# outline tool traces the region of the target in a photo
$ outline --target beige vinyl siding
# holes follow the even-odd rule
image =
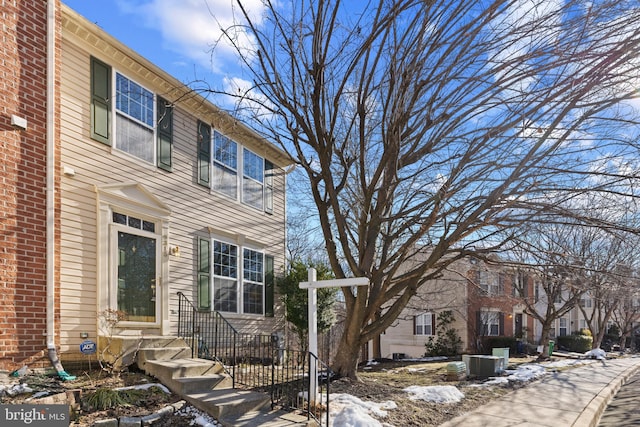
[[[61,166],[73,169],[75,176],[61,175],[61,266],[60,296],[61,300],[61,352],[75,352],[82,339],[80,332],[88,332],[90,339],[97,339],[98,289],[107,283],[97,284],[99,279],[97,254],[98,236],[96,185],[130,182],[138,182],[171,210],[167,247],[180,247],[180,257],[169,256],[163,247],[163,256],[168,257],[169,278],[162,278],[163,291],[169,291],[171,331],[175,333],[178,307],[177,291],[184,292],[195,304],[197,300],[195,292],[196,270],[194,256],[197,252],[197,236],[209,237],[209,230],[244,235],[248,241],[261,244],[266,254],[275,256],[275,270],[281,272],[284,261],[285,241],[284,218],[285,214],[284,197],[285,180],[284,173],[279,173],[274,180],[274,211],[271,215],[225,197],[197,184],[196,179],[196,122],[208,118],[187,110],[181,103],[175,107],[173,122],[173,172],[169,173],[96,141],[90,139],[89,103],[90,97],[89,65],[92,54],[130,78],[171,101],[170,95],[160,86],[164,83],[156,78],[147,82],[142,75],[149,75],[121,55],[110,57],[102,52],[92,51],[86,43],[63,31],[61,79]],[[234,316],[233,322],[237,327],[272,332],[280,320],[262,316]],[[246,146],[264,157],[265,151],[250,143]],[[133,73],[138,68],[142,74]],[[113,57],[120,58],[121,64]]]

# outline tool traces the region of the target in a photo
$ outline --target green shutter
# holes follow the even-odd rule
[[[91,114],[91,138],[108,145],[111,145],[110,135],[111,131],[111,67],[92,57],[91,60]]]
[[[265,201],[264,199],[265,212],[271,214],[273,213],[273,189],[274,173],[275,169],[273,163],[265,159]]]
[[[172,139],[173,107],[164,99],[160,97],[157,97],[157,109],[156,113],[157,117],[157,167],[167,171],[172,171]]]
[[[210,170],[211,166],[211,127],[203,122],[198,120],[198,142],[197,146],[198,170],[198,184],[210,187],[211,183],[211,174]]]
[[[273,317],[274,315],[275,284],[274,269],[274,257],[269,255],[265,255],[265,317]]]
[[[197,276],[198,286],[198,309],[209,310],[211,309],[211,289],[210,278],[211,274],[210,269],[210,256],[211,246],[209,239],[198,238],[199,247],[198,256],[198,272]]]

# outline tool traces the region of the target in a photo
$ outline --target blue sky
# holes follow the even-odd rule
[[[215,55],[211,55],[211,48],[220,36],[220,27],[231,25],[233,13],[230,0],[62,0],[65,4],[144,57],[185,83],[200,79],[221,81],[238,73],[235,63],[235,54],[223,44],[218,44]],[[258,8],[259,1],[248,0],[250,7]]]

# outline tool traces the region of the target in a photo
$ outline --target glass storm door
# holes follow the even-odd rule
[[[118,288],[117,297],[118,309],[127,314],[126,320],[133,322],[156,322],[157,302],[156,294],[157,266],[157,238],[133,234],[117,230],[117,246],[118,250],[117,271]]]

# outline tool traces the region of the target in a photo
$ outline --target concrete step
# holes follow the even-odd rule
[[[178,337],[164,336],[146,336],[142,338],[142,347],[147,348],[174,348],[189,347],[184,339]]]
[[[226,427],[272,427],[317,426],[314,421],[309,422],[305,416],[271,410],[271,400],[268,393],[234,389],[231,377],[224,372],[224,367],[219,363],[208,359],[191,358],[192,352],[183,339],[170,337],[160,337],[160,339],[144,339],[143,343],[138,342],[137,365],[148,374],[153,376],[174,392],[199,409],[218,419]]]
[[[271,402],[270,396],[266,393],[235,389],[221,389],[204,392],[187,394],[183,396],[187,401],[197,408],[208,413],[220,421],[226,426],[224,419],[228,418],[232,419],[247,413],[269,409]]]
[[[173,379],[173,383],[175,384],[176,392],[181,395],[195,393],[210,391],[217,389],[231,389],[233,384],[232,378],[225,374],[216,374],[211,375],[192,377],[182,377]]]
[[[152,375],[160,379],[172,379],[176,378],[208,375],[221,373],[224,369],[219,363],[210,360],[193,358],[178,358],[167,360],[149,360],[145,363],[146,371]]]
[[[183,347],[151,347],[139,348],[136,361],[139,368],[146,371],[146,365],[147,361],[191,358],[192,354],[191,348],[185,346]]]

